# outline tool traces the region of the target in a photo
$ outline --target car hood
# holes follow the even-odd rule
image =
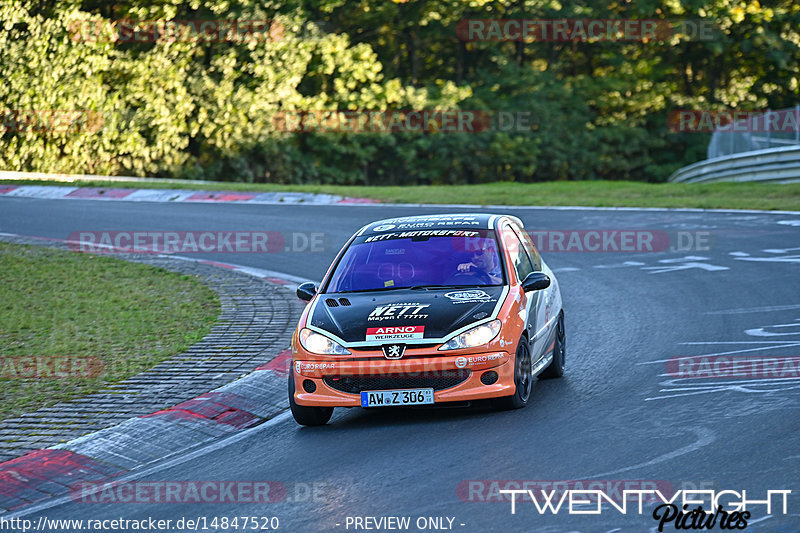
[[[461,328],[495,315],[495,310],[499,308],[506,293],[503,285],[476,288],[412,290],[406,289],[368,292],[319,294],[307,324],[333,334],[348,343],[359,343],[363,345],[394,343],[426,344],[440,341],[444,337]]]

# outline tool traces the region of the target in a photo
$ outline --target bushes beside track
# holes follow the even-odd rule
[[[58,0],[36,3],[13,1],[0,5],[0,70],[4,83],[0,85],[0,168],[27,171],[149,176],[263,183],[361,185],[454,184],[592,179],[663,181],[674,169],[704,157],[708,134],[670,132],[665,119],[671,110],[690,108],[780,108],[797,102],[800,58],[800,9],[788,0],[765,9],[756,3],[732,6],[706,1],[690,9],[662,1],[653,6],[608,7],[606,3],[590,2],[586,8],[529,6],[523,11],[508,2],[319,2],[293,1],[269,2],[200,0],[191,4],[130,0],[110,6],[103,2]],[[713,40],[699,42],[677,36],[660,42],[464,42],[457,37],[457,22],[469,18],[646,18],[681,19],[700,18],[701,14],[720,28]],[[467,110],[491,116],[494,125],[479,133],[438,131],[408,132],[285,131],[281,120],[287,113],[344,109],[358,113],[418,110]],[[220,39],[137,39],[119,21],[223,20],[270,21],[266,37],[236,41]],[[509,127],[500,117],[526,117]]]

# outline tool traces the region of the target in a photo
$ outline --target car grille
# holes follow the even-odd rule
[[[471,372],[465,368],[432,372],[423,372],[410,374],[406,373],[395,373],[376,375],[352,375],[326,376],[322,379],[328,386],[345,393],[357,394],[362,391],[419,388],[432,388],[437,391],[453,387],[467,380]]]
[[[373,345],[354,347],[349,347],[348,350],[359,352],[366,351],[376,351],[380,352],[382,349],[382,345],[378,344]],[[433,348],[440,345],[436,343],[431,343],[429,344],[410,344],[406,345],[406,350],[413,349],[428,349]],[[433,356],[440,356],[442,353],[433,351],[430,355]]]

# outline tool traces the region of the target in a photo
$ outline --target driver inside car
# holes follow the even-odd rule
[[[502,283],[502,278],[496,250],[492,242],[487,240],[483,244],[480,248],[472,252],[469,262],[462,263],[458,265],[457,269],[459,274],[474,274],[480,277],[488,277],[488,284],[498,284]]]

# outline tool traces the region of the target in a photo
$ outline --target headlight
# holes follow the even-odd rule
[[[333,340],[325,336],[303,327],[299,336],[302,346],[309,352],[320,355],[343,355],[350,354],[350,352]]]
[[[501,321],[498,319],[475,327],[453,338],[443,345],[439,350],[447,350],[469,348],[485,345],[492,341],[499,333],[501,328]]]

